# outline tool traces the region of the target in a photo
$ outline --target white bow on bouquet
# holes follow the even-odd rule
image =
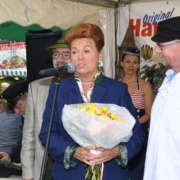
[[[89,103],[85,103],[81,104],[77,104],[65,105],[63,109],[62,120],[64,128],[74,141],[83,147],[95,145],[97,148],[112,149],[120,143],[129,141],[132,135],[132,130],[135,123],[135,119],[125,107],[121,107],[117,105],[113,104]],[[89,180],[90,179],[98,180],[102,177],[99,173],[101,172],[101,165],[97,165],[98,167],[94,166],[89,174],[89,167],[86,173],[85,179]],[[93,170],[94,170],[99,172],[93,172]]]

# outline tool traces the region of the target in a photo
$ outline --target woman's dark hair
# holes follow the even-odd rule
[[[97,25],[88,23],[81,23],[77,25],[70,30],[68,32],[65,36],[66,39],[69,44],[71,44],[73,40],[77,39],[78,38],[90,38],[94,40],[97,50],[100,52],[104,45],[104,35],[102,31]]]

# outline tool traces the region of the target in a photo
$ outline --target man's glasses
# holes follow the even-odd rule
[[[158,46],[162,49],[164,47],[176,44],[179,44],[180,43],[180,39],[179,41],[168,43],[161,44],[161,43],[156,42],[157,46]]]
[[[60,53],[62,57],[62,58],[66,60],[70,59],[70,52],[65,52],[59,53],[61,52],[56,51],[52,53],[52,58],[54,59],[58,59],[60,57]]]

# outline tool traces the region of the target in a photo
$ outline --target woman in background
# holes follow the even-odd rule
[[[140,66],[140,51],[136,48],[130,47],[125,50],[125,51],[122,58],[121,63],[124,73],[124,75],[120,81],[126,83],[128,86],[128,90],[131,96],[132,101],[137,112],[137,117],[146,135],[146,140],[143,145],[143,146],[140,151],[129,163],[128,168],[129,166],[131,180],[141,180],[143,179],[144,167],[146,151],[148,134],[148,123],[150,119],[150,114],[153,101],[153,94],[152,87],[150,83],[143,80],[138,77],[138,73]]]

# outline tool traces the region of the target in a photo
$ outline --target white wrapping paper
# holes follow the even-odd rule
[[[85,112],[77,108],[79,104],[65,105],[63,109],[62,119],[64,128],[74,141],[80,145],[80,146],[84,147],[93,145],[97,147],[102,147],[106,149],[110,149],[114,147],[120,143],[121,142],[128,142],[132,135],[132,129],[135,123],[135,119],[134,118],[129,112],[126,108],[118,106],[114,104],[102,104],[96,103],[98,107],[102,106],[106,106],[109,110],[110,112],[116,114],[120,119],[121,117],[124,121],[122,122],[113,120]],[[82,104],[85,108],[90,104],[88,103],[84,104]]]

